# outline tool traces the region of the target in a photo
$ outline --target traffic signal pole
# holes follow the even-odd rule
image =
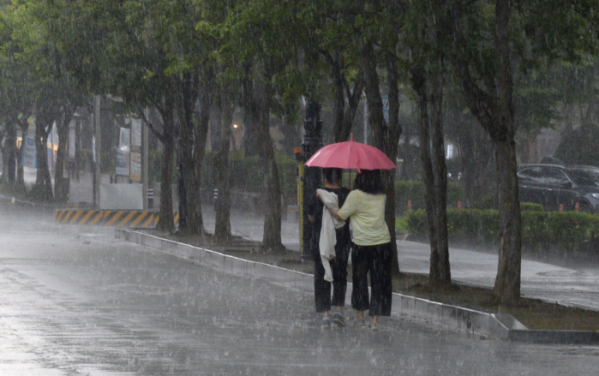
[[[300,206],[300,238],[302,253],[302,261],[313,260],[309,248],[312,231],[312,224],[308,219],[308,204],[315,194],[316,190],[319,186],[321,173],[320,168],[304,166],[304,162],[308,160],[323,146],[322,133],[322,122],[320,118],[321,105],[317,102],[311,99],[306,104],[306,112],[304,126],[305,131],[301,149],[301,154],[298,158],[300,165],[298,172],[303,172],[303,176],[298,177],[300,181],[298,189],[302,191],[297,195],[303,200],[297,204]]]

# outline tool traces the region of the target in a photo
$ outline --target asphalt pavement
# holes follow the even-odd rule
[[[422,323],[400,318],[382,319],[379,332],[353,326],[353,313],[346,309],[350,326],[323,331],[314,312],[312,294],[272,284],[265,280],[239,277],[221,273],[183,259],[115,239],[113,228],[57,225],[47,216],[0,212],[0,372],[2,376],[23,375],[102,375],[365,375],[594,375],[599,365],[597,347],[523,344],[473,338],[428,326]]]

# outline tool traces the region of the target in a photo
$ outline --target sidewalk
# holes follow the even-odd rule
[[[522,260],[521,285],[521,292],[524,297],[535,298],[568,306],[587,308],[599,311],[599,267],[595,266],[574,269],[530,260]],[[497,271],[498,259],[497,254],[470,251],[456,248],[449,248],[452,278],[455,282],[486,287],[493,287]],[[404,272],[428,274],[429,269],[429,262],[430,250],[428,244],[405,241],[398,241],[399,259],[400,270]],[[262,237],[264,220],[262,216],[254,215],[237,210],[232,210],[231,217],[231,226],[233,234],[257,241],[261,241]],[[282,221],[282,240],[284,245],[293,250],[299,251],[299,223],[291,218]],[[207,232],[214,232],[214,211],[212,207],[206,205],[202,211]]]

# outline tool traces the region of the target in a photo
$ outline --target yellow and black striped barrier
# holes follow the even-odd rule
[[[80,210],[63,209],[59,210],[55,210],[55,222],[65,224],[80,224],[104,226],[139,228],[154,228],[158,222],[159,218],[158,212],[144,211],[108,210]],[[179,213],[174,213],[174,222],[178,223],[179,217]]]

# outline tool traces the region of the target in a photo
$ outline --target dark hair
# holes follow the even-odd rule
[[[338,168],[324,168],[323,171],[323,175],[326,181],[330,183],[331,184],[340,183],[342,179],[342,169]]]
[[[381,172],[380,170],[363,170],[359,173],[358,173],[355,179],[354,188],[370,194],[386,194],[384,187]]]

